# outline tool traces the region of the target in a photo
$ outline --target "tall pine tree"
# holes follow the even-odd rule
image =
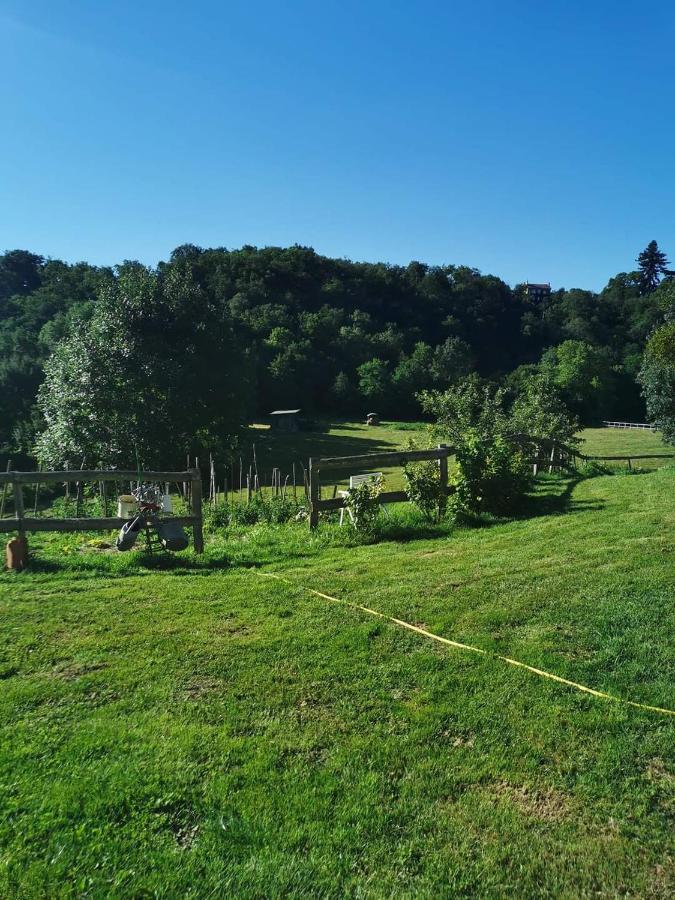
[[[640,276],[642,293],[650,293],[656,289],[663,274],[670,274],[668,269],[669,263],[666,254],[659,250],[657,242],[653,239],[639,255],[637,259],[640,271]]]

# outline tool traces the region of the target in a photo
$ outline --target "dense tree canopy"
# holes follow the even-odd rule
[[[506,378],[511,392],[523,390],[531,376],[542,375],[585,422],[605,418],[644,418],[646,412],[637,381],[648,336],[664,322],[663,294],[672,284],[664,255],[649,246],[640,257],[640,271],[616,274],[601,292],[561,289],[535,301],[522,285],[511,288],[498,278],[461,265],[430,266],[415,261],[404,267],[327,258],[306,247],[214,249],[183,245],[153,271],[129,262],[113,269],[46,259],[20,249],[0,255],[0,453],[32,452],[46,423],[52,436],[59,416],[64,424],[70,402],[65,393],[58,402],[57,382],[73,391],[83,373],[105,372],[141,395],[143,365],[166,370],[147,398],[159,410],[155,424],[161,434],[168,411],[185,403],[181,435],[170,433],[177,447],[236,430],[236,425],[280,407],[300,407],[310,415],[338,413],[360,416],[371,409],[385,415],[415,417],[422,411],[416,396],[422,391],[445,390],[471,372],[498,382]],[[100,452],[111,450],[110,441],[130,441],[120,411],[108,408],[107,434],[98,433]],[[136,336],[143,332],[148,355],[135,374],[125,355],[127,343],[141,364]],[[53,459],[46,436],[39,441],[46,458]],[[80,451],[77,441],[68,445],[70,455]],[[188,403],[182,383],[194,391]]]
[[[235,342],[231,323],[222,306],[209,302],[192,279],[189,267],[177,265],[159,275],[137,264],[125,264],[118,272],[117,278],[104,287],[90,319],[77,324],[69,335],[59,342],[46,364],[46,376],[37,398],[46,425],[37,442],[40,461],[51,467],[98,466],[170,466],[186,451],[196,452],[206,447],[223,450],[245,413],[246,367],[245,351]]]

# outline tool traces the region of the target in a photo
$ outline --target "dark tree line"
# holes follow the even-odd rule
[[[193,440],[223,442],[239,424],[279,407],[301,407],[308,415],[363,415],[369,407],[386,416],[419,417],[418,392],[447,387],[471,372],[506,384],[515,396],[535,373],[547,374],[575,413],[588,423],[604,417],[642,418],[646,415],[637,380],[648,335],[664,320],[659,298],[671,276],[666,257],[653,241],[639,257],[637,270],[614,276],[601,292],[559,289],[541,300],[532,300],[523,284],[512,289],[500,279],[464,266],[430,266],[415,261],[404,267],[325,258],[307,247],[215,249],[181,246],[152,272],[134,262],[108,268],[50,260],[19,249],[0,256],[0,453],[32,452],[46,422],[60,417],[88,391],[58,393],[58,383],[78,385],[87,374],[107,427],[90,439],[108,447],[112,429],[122,429],[124,404],[146,405],[149,424],[178,450]],[[170,430],[165,422],[183,408],[186,428]],[[93,407],[80,421],[81,428],[98,413]]]

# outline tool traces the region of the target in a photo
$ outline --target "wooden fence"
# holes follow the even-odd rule
[[[181,472],[142,472],[111,470],[80,470],[37,472],[26,472],[10,471],[0,474],[0,484],[6,494],[7,486],[12,485],[14,509],[14,518],[0,518],[0,532],[16,532],[20,533],[44,531],[65,532],[96,531],[106,531],[120,529],[129,520],[120,517],[64,518],[25,516],[24,486],[29,484],[88,483],[126,482],[175,483],[189,485],[191,515],[171,517],[171,521],[193,528],[193,545],[196,553],[203,553],[202,481],[199,469],[195,468]]]
[[[537,437],[524,434],[512,434],[509,439],[523,448],[529,450],[531,457],[529,461],[533,464],[535,476],[540,467],[548,466],[550,471],[554,469],[575,470],[579,462],[585,463],[591,461],[626,462],[629,469],[632,469],[632,461],[667,459],[675,459],[675,453],[649,454],[597,455],[588,455],[555,439]]]
[[[441,483],[448,491],[448,458],[455,451],[451,448],[441,444],[438,448],[424,450],[394,451],[342,457],[309,458],[309,524],[311,529],[317,526],[320,512],[345,508],[345,497],[337,496],[321,500],[321,473],[327,470],[340,471],[350,471],[353,475],[355,470],[367,468],[373,471],[379,471],[384,468],[399,466],[404,467],[407,463],[434,460],[438,460]],[[408,501],[408,496],[404,490],[381,492],[379,499],[380,504]]]

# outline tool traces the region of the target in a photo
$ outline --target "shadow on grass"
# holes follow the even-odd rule
[[[604,505],[604,501],[588,500],[573,500],[573,493],[578,484],[583,480],[583,475],[572,476],[547,480],[540,483],[537,491],[525,497],[518,512],[513,518],[518,519],[529,519],[544,516],[560,515],[588,509],[600,509]],[[557,486],[562,486],[562,490],[555,490]]]
[[[406,543],[417,540],[435,539],[450,536],[454,529],[453,525],[448,522],[435,524],[424,522],[397,522],[386,523],[372,540],[361,542],[370,544],[391,542]]]
[[[391,451],[393,449],[391,437],[384,427],[380,433],[377,427],[364,434],[363,427],[352,423],[335,422],[331,423],[320,423],[316,429],[291,433],[264,431],[253,434],[246,434],[242,441],[242,454],[247,469],[252,457],[252,444],[256,445],[257,462],[261,479],[267,484],[267,478],[272,466],[282,468],[284,472],[289,472],[294,461],[298,465],[299,484],[302,480],[300,465],[307,465],[309,457],[339,457]],[[331,429],[339,429],[343,434],[331,433]]]
[[[91,577],[104,576],[116,578],[132,577],[147,572],[164,571],[179,575],[211,574],[211,572],[231,568],[231,562],[223,556],[163,556],[137,552],[131,557],[122,558],[117,554],[102,554],[88,553],[62,560],[49,556],[44,556],[39,552],[31,555],[27,572],[38,574],[71,574],[78,577]]]
[[[175,576],[207,576],[228,570],[233,572],[309,558],[328,550],[337,549],[344,552],[367,545],[449,539],[458,533],[541,517],[567,515],[602,509],[605,504],[601,499],[574,500],[574,490],[585,477],[580,474],[575,476],[545,476],[538,481],[532,494],[526,497],[517,514],[503,518],[480,516],[456,526],[447,520],[437,524],[426,522],[413,509],[393,509],[390,517],[383,517],[376,534],[369,536],[360,535],[347,525],[340,529],[335,521],[325,521],[313,535],[303,530],[306,526],[276,526],[269,529],[244,529],[242,535],[228,531],[215,533],[203,556],[195,556],[192,552],[176,555],[150,555],[142,551],[134,551],[130,554],[86,552],[60,556],[38,550],[32,555],[28,571],[39,575],[60,574],[79,579],[108,577],[116,579],[142,576],[153,573],[165,573]]]
[[[591,510],[602,510],[606,504],[604,500],[600,499],[587,500],[583,499],[574,499],[573,494],[576,486],[586,478],[580,474],[567,477],[549,476],[535,484],[535,490],[522,499],[518,509],[511,515],[502,517],[485,514],[465,517],[460,527],[472,530],[490,528],[510,522],[527,520],[542,517],[576,514]]]

